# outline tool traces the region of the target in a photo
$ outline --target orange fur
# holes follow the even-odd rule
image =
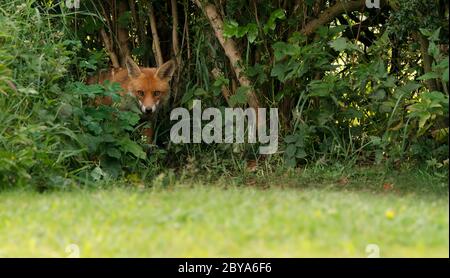
[[[139,103],[140,110],[144,113],[155,112],[157,108],[168,96],[170,89],[169,83],[175,70],[175,65],[173,61],[169,61],[157,68],[152,68],[138,67],[131,58],[127,58],[127,69],[114,69],[107,72],[100,73],[99,75],[92,77],[87,80],[88,84],[102,83],[107,80],[114,82],[118,82],[123,89],[122,96],[129,93],[135,96]],[[109,97],[96,99],[95,104],[98,105],[111,105],[113,100]],[[151,133],[145,132],[147,136]]]
[[[159,105],[168,95],[170,88],[169,82],[173,74],[175,67],[172,61],[167,62],[159,68],[149,68],[139,67],[130,59],[127,64],[127,69],[114,69],[108,72],[101,73],[97,76],[88,79],[87,84],[102,83],[106,80],[113,82],[118,82],[124,90],[121,94],[132,93],[139,100],[140,108],[143,113],[150,112],[154,112]],[[112,102],[110,98],[103,98],[96,101],[97,106],[98,104],[110,105]]]

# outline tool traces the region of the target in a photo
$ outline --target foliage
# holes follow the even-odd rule
[[[210,177],[220,175],[228,177],[247,172],[247,162],[257,161],[270,171],[285,166],[293,168],[340,163],[397,166],[406,162],[442,170],[448,161],[448,6],[441,1],[405,0],[391,1],[380,9],[368,9],[345,12],[326,21],[310,35],[305,35],[305,29],[333,5],[336,1],[266,1],[263,6],[254,1],[213,1],[224,20],[223,36],[234,42],[242,57],[243,72],[252,82],[250,87],[240,85],[224,52],[202,11],[191,1],[177,1],[181,49],[179,70],[172,85],[173,93],[167,105],[158,114],[152,124],[142,121],[133,99],[117,97],[120,90],[117,84],[85,85],[86,79],[109,66],[108,52],[99,34],[102,28],[113,35],[113,49],[119,53],[124,44],[116,37],[118,29],[125,29],[131,54],[141,65],[155,65],[149,17],[149,1],[113,1],[118,4],[124,3],[124,12],[108,1],[81,1],[81,9],[73,10],[65,6],[64,1],[28,0],[26,1],[0,1],[0,183],[0,188],[31,185],[39,188],[64,187],[102,180],[123,179],[153,180],[163,170],[180,171],[184,169]],[[227,107],[247,107],[249,90],[255,91],[262,107],[278,107],[280,115],[280,153],[266,157],[260,157],[254,144],[216,144],[174,145],[169,139],[171,123],[169,116],[171,108],[182,106],[192,110],[193,99],[200,99],[204,107],[217,107],[223,111]],[[173,56],[170,1],[151,1],[157,18],[157,26],[165,61]],[[140,130],[150,125],[155,128],[154,144],[149,144],[140,134]],[[96,97],[112,97],[114,104],[110,106],[93,106]],[[213,77],[212,69],[220,69],[221,75]],[[230,92],[229,97],[224,94],[224,88]]]
[[[64,34],[67,30],[51,14],[32,8],[33,0],[25,4],[15,5],[3,5],[1,21],[3,27],[0,39],[2,43],[0,55],[2,75],[0,106],[0,118],[2,122],[0,133],[0,187],[19,186],[34,186],[38,188],[65,187],[82,182],[96,181],[103,178],[115,178],[134,171],[139,166],[152,164],[154,160],[147,160],[146,152],[143,150],[145,139],[135,138],[133,134],[140,119],[139,111],[132,110],[123,111],[124,100],[117,95],[120,88],[117,84],[96,85],[88,86],[78,82],[73,82],[74,76],[67,75],[74,66],[85,71],[97,60],[79,60],[75,57],[80,50],[81,43]],[[113,97],[117,105],[96,107],[92,105],[94,97]],[[53,29],[49,29],[48,22],[54,20]],[[141,171],[144,176],[152,171]]]

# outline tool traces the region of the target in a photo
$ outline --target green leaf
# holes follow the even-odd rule
[[[445,82],[449,82],[449,68],[447,67],[444,71],[442,75],[442,80]]]
[[[421,130],[424,126],[426,122],[431,116],[432,115],[428,112],[424,111],[418,113],[419,119],[419,127]]]
[[[422,95],[422,98],[428,99],[432,102],[441,103],[447,103],[448,101],[447,97],[441,92],[437,91],[433,91],[431,92],[427,92]]]
[[[275,77],[282,82],[284,81],[286,76],[286,72],[288,71],[288,68],[286,63],[278,63],[272,68],[271,73],[271,77]]]
[[[289,144],[286,149],[285,152],[286,155],[290,156],[294,156],[296,153],[297,148],[296,147],[294,144]]]
[[[376,145],[376,146],[380,145],[382,141],[380,137],[376,136],[370,136],[371,141],[370,139],[371,144]]]
[[[299,147],[302,148],[303,148],[305,144],[304,140],[305,140],[303,136],[298,136],[298,138],[295,144],[295,145],[298,149]]]
[[[395,81],[396,81],[395,77],[392,76],[388,76],[386,80],[384,81],[383,82],[383,86],[388,88],[392,88],[395,87]]]
[[[301,51],[301,48],[297,45],[291,44],[284,42],[277,42],[271,47],[275,50],[274,51],[275,60],[278,61],[282,59],[286,56],[295,56],[293,57],[300,55]]]
[[[432,42],[429,43],[428,52],[429,54],[436,59],[437,58],[438,58],[440,52],[438,47],[437,47],[436,43]]]
[[[421,87],[423,86],[421,84],[414,81],[409,81],[409,82],[402,86],[396,89],[404,93],[411,93],[415,91]]]
[[[369,96],[371,98],[375,100],[381,100],[385,98],[386,96],[386,91],[383,89],[378,89],[378,90]]]
[[[286,17],[285,13],[286,14],[285,10],[281,9],[278,9],[274,11],[271,15],[269,19],[269,20],[276,19],[285,19]]]
[[[419,80],[426,80],[439,78],[439,75],[437,73],[433,72],[429,72],[417,78]]]
[[[292,168],[296,167],[297,163],[296,164],[296,159],[293,157],[287,157],[289,158],[285,158],[285,162],[286,166]]]
[[[222,75],[221,76],[217,76],[219,77],[214,81],[212,90],[213,94],[215,97],[219,96],[222,92],[222,86],[228,86],[229,84],[229,80]]]
[[[309,96],[315,97],[313,96],[322,97],[328,97],[333,89],[333,83],[324,81],[313,81],[307,86],[309,86],[309,90],[310,92]]]
[[[230,104],[233,106],[240,104],[246,104],[247,102],[247,94],[250,88],[246,87],[239,87],[236,92],[235,94],[230,97]]]
[[[382,102],[379,108],[379,111],[382,113],[388,113],[392,112],[393,109],[395,105],[396,104],[391,101],[386,101]]]
[[[350,50],[357,51],[361,53],[363,53],[363,51],[356,45],[350,42],[347,38],[341,37],[333,41],[328,44],[335,50],[341,52],[339,51]]]
[[[121,154],[119,150],[118,149],[114,147],[109,147],[111,148],[108,148],[106,152],[108,156],[119,159],[121,158]]]
[[[297,136],[295,135],[289,135],[284,138],[284,142],[288,144],[293,143],[295,143],[297,140]]]
[[[120,174],[122,171],[122,167],[120,162],[118,159],[110,158],[105,158],[101,159],[101,164],[103,171],[113,178],[117,178]]]
[[[269,19],[265,25],[264,25],[263,29],[266,34],[271,30],[272,31],[274,31],[276,27],[276,20],[278,19],[283,20],[286,18],[285,11],[286,10],[281,9],[277,9],[270,15]]]
[[[261,64],[257,63],[253,66],[249,66],[247,69],[246,74],[250,77],[256,77],[256,83],[261,84],[263,84],[266,80],[267,82],[267,77],[265,73],[265,68]]]
[[[24,94],[29,95],[37,95],[40,93],[33,88],[19,88],[18,91]]]
[[[238,31],[239,25],[236,21],[232,20],[224,23],[223,36],[226,38],[231,38],[237,35]]]
[[[103,170],[98,166],[96,167],[92,170],[90,174],[94,181],[98,181],[101,180],[102,176],[103,177],[107,175],[103,172]]]
[[[304,149],[303,148],[299,148],[298,150],[297,148],[296,156],[295,154],[296,158],[302,159],[306,157],[307,155]]]
[[[197,88],[196,90],[195,88],[194,95],[195,96],[199,97],[206,96],[208,95],[208,92],[202,88]]]
[[[132,126],[136,125],[139,121],[140,120],[140,116],[137,114],[133,112],[124,111],[119,114],[119,118],[124,121],[129,125]]]
[[[129,139],[130,138],[126,138],[119,141],[119,142],[121,150],[126,153],[130,153],[137,157],[137,158],[144,159],[146,158],[146,154],[143,150],[142,147],[135,142]]]
[[[219,76],[217,80],[216,79],[212,86],[220,88],[224,85],[229,85],[229,79],[228,79],[223,76]]]
[[[363,118],[364,115],[363,112],[354,108],[351,107],[346,110],[342,112],[342,115],[347,118],[356,118],[358,119]]]
[[[346,25],[340,25],[333,27],[329,27],[328,30],[328,34],[332,36],[336,35],[342,32],[346,29],[347,29],[348,26]]]
[[[237,31],[235,35],[236,38],[240,38],[244,37],[247,33],[248,29],[247,27],[241,27],[237,28]]]
[[[182,100],[181,98],[181,103],[184,104],[188,103],[193,97],[194,90],[190,89],[191,90],[187,90],[183,95]]]
[[[296,45],[300,45],[307,41],[308,37],[301,33],[297,31],[296,31],[292,33],[288,40],[289,43],[292,44]]]
[[[423,28],[419,28],[419,29],[422,34],[423,35],[427,37],[433,36],[432,35],[433,33],[428,29]]]
[[[342,51],[346,49],[347,49],[347,39],[342,37],[341,37],[329,43],[332,48],[337,51]]]
[[[440,26],[439,28],[435,30],[429,39],[430,39],[430,41],[434,42],[439,40],[439,36],[441,28]]]
[[[258,35],[258,26],[256,24],[252,23],[251,23],[247,25],[247,37],[249,42],[251,43],[255,42],[256,39]]]

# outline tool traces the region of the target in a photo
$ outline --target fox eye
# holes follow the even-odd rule
[[[138,96],[143,97],[144,95],[144,91],[140,90],[137,91]]]
[[[161,94],[161,92],[159,91],[154,91],[153,93],[154,97],[159,97]]]

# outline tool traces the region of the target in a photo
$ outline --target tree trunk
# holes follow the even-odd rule
[[[178,70],[182,62],[181,61],[180,50],[178,34],[178,28],[179,24],[178,19],[177,0],[171,0],[171,4],[172,22],[172,39],[173,51],[176,59],[177,65]]]
[[[100,34],[104,43],[106,49],[110,57],[110,58],[113,68],[120,68],[120,64],[117,56],[113,49],[112,42],[107,34],[103,28],[100,30]]]
[[[417,32],[416,31],[413,35],[418,41],[420,45],[420,50],[422,58],[423,63],[424,73],[427,73],[432,71],[432,63],[433,59],[428,53],[429,42],[428,41],[425,37]],[[426,85],[429,90],[432,91],[438,90],[438,87],[435,79],[430,79],[426,80]]]
[[[126,59],[130,54],[129,46],[128,45],[129,35],[128,30],[126,27],[118,25],[117,35],[119,44],[120,56],[120,63],[121,67],[125,67]],[[127,3],[125,0],[121,0],[119,3],[119,17],[123,15],[127,10]]]
[[[248,101],[249,106],[257,111],[260,105],[256,94],[252,86],[251,82],[248,78],[243,72],[241,65],[242,60],[241,55],[234,40],[230,39],[225,39],[223,35],[223,23],[222,19],[217,10],[215,6],[211,4],[202,5],[199,0],[193,0],[197,6],[201,9],[209,20],[217,38],[222,46],[224,50],[226,55],[230,61],[233,70],[241,86],[249,88],[247,95]],[[262,123],[263,119],[258,118],[258,126]]]
[[[163,59],[162,54],[159,37],[158,35],[156,21],[153,7],[151,3],[150,2],[149,11],[150,23],[153,41],[153,47],[155,55],[155,59],[158,67],[162,65],[164,63]]]

